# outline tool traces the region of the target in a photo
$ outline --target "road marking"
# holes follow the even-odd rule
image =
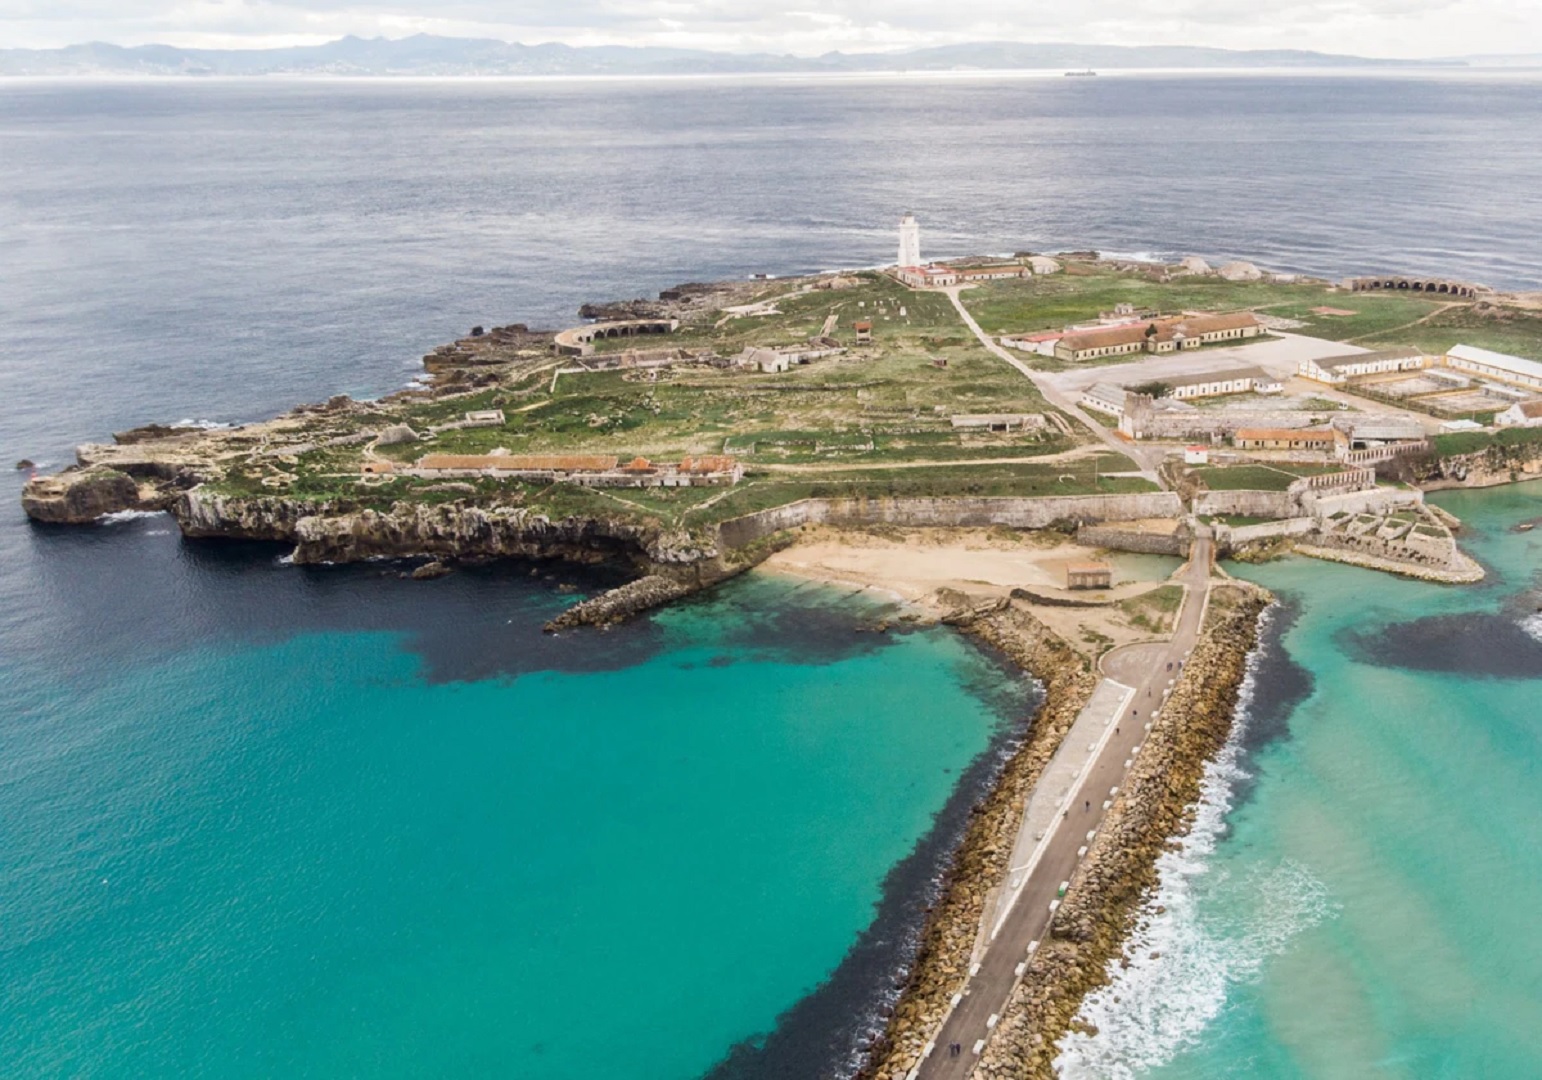
[[[1053,821],[1042,833],[1036,835],[1036,845],[1027,862],[1018,867],[1008,867],[1011,874],[1023,873],[1022,882],[1015,889],[1011,898],[1004,905],[988,939],[994,940],[1006,922],[1052,839],[1056,825]],[[1108,724],[1097,742],[1092,745],[1088,759],[1084,762],[1071,786],[1072,802],[1090,775],[1102,752],[1111,738],[1115,729]],[[1137,692],[1135,688],[1107,679],[1110,685],[1124,692],[1121,702],[1113,711],[1116,716],[1122,713]],[[1061,819],[1065,818],[1069,811],[1068,807],[1061,813]]]

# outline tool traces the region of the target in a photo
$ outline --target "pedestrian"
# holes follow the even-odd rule
[[[1117,737],[1120,733],[1120,729],[1117,725],[1116,728],[1115,733]]]
[[[1084,811],[1090,811],[1090,800],[1084,800]]]

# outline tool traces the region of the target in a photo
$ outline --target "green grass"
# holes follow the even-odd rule
[[[1329,470],[1317,467],[1283,464],[1277,467],[1263,465],[1207,466],[1192,470],[1200,476],[1211,490],[1257,490],[1284,491],[1301,476]]]
[[[1396,294],[1342,294],[1320,284],[1235,283],[1216,278],[1181,277],[1165,283],[1144,275],[1099,269],[1079,275],[1063,274],[1039,278],[988,283],[963,292],[962,299],[984,330],[992,334],[1052,330],[1091,319],[1123,302],[1141,309],[1173,313],[1185,310],[1215,311],[1249,309],[1305,322],[1303,333],[1341,341],[1361,335],[1383,333],[1421,318],[1440,307],[1436,301]],[[1311,314],[1312,307],[1329,306],[1357,312],[1354,316],[1336,318]]]
[[[1372,337],[1358,343],[1369,346],[1413,345],[1431,354],[1443,354],[1456,344],[1465,344],[1535,360],[1542,360],[1542,315],[1505,309],[1499,313],[1482,311],[1474,307],[1464,306],[1441,313],[1420,326],[1393,335]]]
[[[1434,436],[1431,441],[1434,453],[1439,457],[1448,457],[1475,453],[1494,447],[1512,447],[1542,443],[1542,428],[1511,428],[1493,432],[1455,432]]]
[[[1179,585],[1163,585],[1149,592],[1120,601],[1117,605],[1135,627],[1157,634],[1167,633],[1171,630],[1174,618],[1181,605],[1184,591]]]

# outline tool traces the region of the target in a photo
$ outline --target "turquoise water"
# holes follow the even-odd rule
[[[1537,762],[1542,761],[1542,646],[1536,613],[1541,603],[1542,532],[1518,533],[1512,526],[1542,516],[1542,488],[1523,486],[1434,497],[1475,529],[1463,543],[1492,573],[1481,588],[1439,588],[1304,558],[1233,571],[1265,584],[1296,608],[1275,625],[1287,627],[1255,673],[1242,735],[1212,776],[1195,841],[1168,859],[1159,901],[1167,910],[1142,929],[1133,967],[1088,1007],[1100,1035],[1072,1041],[1062,1063],[1067,1076],[1351,1078],[1524,1078],[1542,1075],[1542,796]],[[1291,700],[1278,700],[1294,663],[1311,674]]]
[[[926,834],[964,772],[1027,702],[1024,685],[948,631],[835,637],[796,642],[757,623],[762,608],[826,625],[844,601],[821,591],[756,580],[729,587],[719,600],[662,615],[652,655],[610,670],[539,670],[472,681],[433,680],[403,633],[308,631],[273,641],[225,641],[161,652],[68,681],[3,667],[6,722],[0,729],[0,1073],[7,1077],[469,1076],[683,1078],[702,1075],[736,1043],[772,1030],[781,1014],[828,976],[872,920],[885,876]],[[606,651],[612,639],[591,634],[572,648]]]

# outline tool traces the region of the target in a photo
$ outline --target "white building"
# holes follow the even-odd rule
[[[1542,390],[1542,363],[1466,345],[1457,345],[1448,351],[1444,361],[1449,367],[1462,371],[1533,389]]]
[[[1542,427],[1542,399],[1517,403],[1496,414],[1495,423],[1502,427],[1523,427],[1527,428]]]
[[[1342,385],[1350,379],[1371,375],[1422,369],[1427,366],[1427,361],[1422,351],[1412,348],[1397,349],[1342,355],[1301,361],[1297,373],[1305,378],[1331,385]]]
[[[1165,379],[1170,388],[1170,396],[1179,400],[1252,392],[1263,394],[1280,393],[1283,388],[1278,379],[1258,367],[1248,367]]]
[[[1083,391],[1080,401],[1082,405],[1118,418],[1124,416],[1127,393],[1124,388],[1105,382],[1095,384]]]
[[[897,266],[901,268],[922,267],[920,250],[919,225],[913,214],[907,213],[900,219],[898,255]]]

